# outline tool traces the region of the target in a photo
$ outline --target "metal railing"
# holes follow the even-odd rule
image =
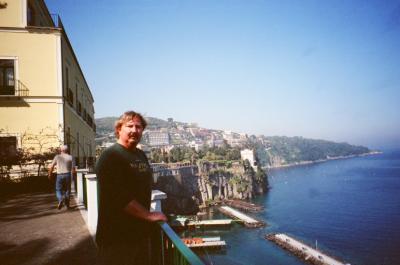
[[[158,247],[155,249],[161,251],[159,255],[159,262],[156,264],[165,265],[205,265],[201,260],[193,251],[189,249],[168,224],[164,222],[160,222],[159,225],[161,229],[161,234],[159,238]]]
[[[0,96],[13,96],[20,97],[29,96],[29,89],[19,80],[14,80],[14,85],[10,86],[0,86]]]

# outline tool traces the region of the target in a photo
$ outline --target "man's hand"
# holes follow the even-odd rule
[[[151,222],[163,221],[166,222],[167,220],[167,218],[163,213],[159,212],[150,212],[147,217],[146,219]]]
[[[140,204],[135,200],[133,200],[129,202],[129,203],[124,209],[125,213],[126,213],[134,217],[145,220],[149,222],[166,221],[167,221],[167,217],[161,212],[151,212],[147,209],[146,209]]]

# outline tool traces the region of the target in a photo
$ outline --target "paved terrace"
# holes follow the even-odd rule
[[[29,265],[33,264],[50,265],[66,265],[95,264],[96,247],[91,237],[77,205],[71,200],[71,210],[67,210],[65,207],[61,210],[56,210],[56,199],[54,193],[45,193],[30,193],[13,196],[0,202],[0,264],[5,265]]]

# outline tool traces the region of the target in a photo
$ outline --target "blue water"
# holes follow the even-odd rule
[[[311,245],[318,244],[318,248],[351,264],[400,264],[400,150],[382,154],[334,161],[304,166],[272,170],[268,173],[271,189],[266,195],[255,198],[256,202],[265,206],[265,211],[254,215],[267,222],[269,226],[259,229],[249,229],[236,224],[231,229],[225,230],[204,232],[204,235],[219,235],[227,242],[228,246],[225,252],[203,252],[199,254],[210,263],[222,265],[249,264],[304,264],[302,261],[263,238],[265,234],[275,232],[287,233]],[[218,213],[215,213],[213,218],[225,218]]]

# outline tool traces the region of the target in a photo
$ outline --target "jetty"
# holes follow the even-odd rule
[[[180,217],[171,222],[171,226],[176,227],[197,227],[195,228],[204,227],[214,227],[229,226],[231,225],[233,220],[231,219],[226,219],[206,220],[201,220],[197,221],[188,219],[184,217]]]
[[[307,262],[316,265],[350,265],[339,260],[324,253],[319,250],[315,249],[304,243],[292,237],[285,234],[269,234],[265,236],[265,238],[275,243],[279,246],[288,251]]]
[[[192,238],[181,238],[181,239],[185,244],[187,246],[190,248],[219,248],[224,247],[226,246],[226,242],[219,237],[208,237],[203,238],[199,237],[196,237]]]
[[[224,200],[223,203],[229,206],[231,206],[237,208],[241,210],[255,212],[259,212],[265,209],[264,208],[264,207],[260,205],[256,205],[256,204],[240,200]]]
[[[220,206],[219,209],[221,212],[231,217],[238,219],[243,222],[246,227],[254,228],[259,227],[265,226],[265,223],[261,221],[259,221],[243,213],[228,206]]]

